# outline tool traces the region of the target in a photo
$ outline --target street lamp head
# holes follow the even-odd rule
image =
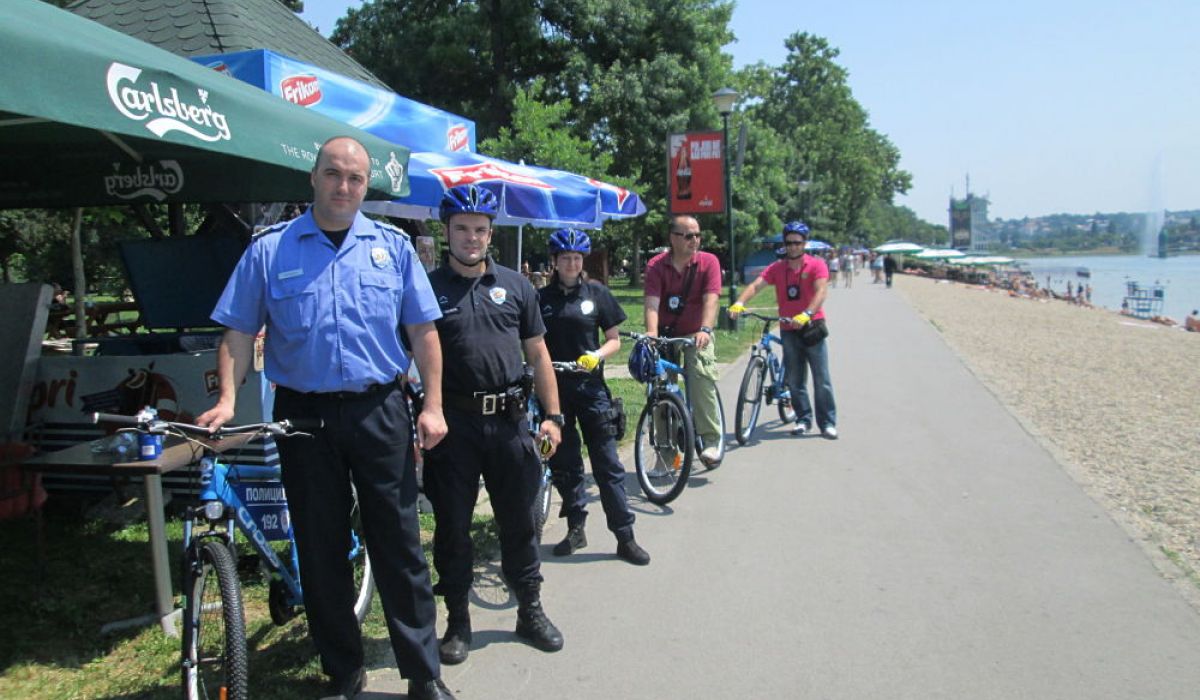
[[[734,105],[740,95],[736,90],[727,87],[723,87],[712,94],[712,100],[719,114],[723,116],[727,116],[733,112]]]

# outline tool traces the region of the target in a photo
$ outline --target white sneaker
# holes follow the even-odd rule
[[[800,436],[806,434],[811,429],[811,425],[807,423],[796,423],[791,432],[792,436]]]
[[[706,464],[714,464],[719,460],[720,456],[718,449],[714,446],[705,448],[700,454],[700,459]]]
[[[838,432],[835,426],[828,426],[824,428],[823,433],[824,437],[831,440],[834,440],[838,439]]]

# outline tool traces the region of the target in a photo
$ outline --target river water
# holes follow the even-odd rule
[[[1163,259],[1141,255],[1122,256],[1077,256],[1022,259],[1023,268],[1030,271],[1039,285],[1045,288],[1049,274],[1051,287],[1056,293],[1064,294],[1069,280],[1073,286],[1081,281],[1092,286],[1092,301],[1094,305],[1119,311],[1129,282],[1137,282],[1144,288],[1160,284],[1164,289],[1162,314],[1180,322],[1194,309],[1200,308],[1200,255],[1183,255]],[[1087,268],[1091,274],[1090,278],[1078,277],[1077,270],[1082,267]]]

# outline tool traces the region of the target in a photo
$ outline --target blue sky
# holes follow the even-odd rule
[[[1200,0],[1001,0],[948,2],[929,0],[845,0],[839,3],[792,0],[738,0],[731,26],[738,40],[726,48],[738,67],[758,61],[777,66],[785,60],[784,38],[799,30],[822,36],[841,51],[838,62],[848,69],[855,98],[868,110],[873,128],[887,135],[902,153],[901,166],[913,174],[913,189],[896,200],[929,221],[945,225],[948,195],[962,196],[968,172],[972,191],[990,196],[992,217],[1013,218],[1059,213],[1200,209],[1200,53],[1195,48],[1200,19]],[[358,0],[307,0],[304,18],[328,35],[347,6],[359,6]]]

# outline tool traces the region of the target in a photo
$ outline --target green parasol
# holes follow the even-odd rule
[[[319,145],[331,136],[346,135],[361,141],[370,153],[372,166],[369,198],[389,199],[408,194],[407,149],[308,110],[94,22],[36,0],[6,0],[0,12],[0,42],[8,68],[0,72],[0,152],[5,166],[0,174],[0,208],[75,206],[169,201],[180,202],[307,201],[311,196],[309,177]]]

